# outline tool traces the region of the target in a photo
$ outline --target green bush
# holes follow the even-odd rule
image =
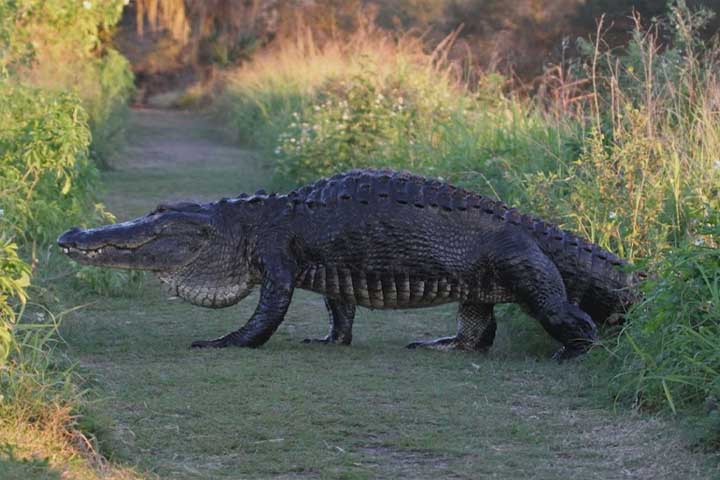
[[[24,305],[27,299],[26,289],[30,282],[30,268],[17,256],[17,246],[6,238],[0,237],[0,370],[3,366],[11,351],[13,343],[12,331],[16,318],[16,311],[14,303]]]
[[[614,380],[620,396],[629,395],[638,405],[656,408],[667,407],[674,412],[680,408],[699,404],[710,398],[720,399],[720,250],[717,245],[707,245],[701,236],[693,243],[688,243],[667,253],[657,266],[656,275],[642,286],[646,297],[629,315],[629,322],[620,335],[614,354],[619,362],[619,372]],[[715,225],[706,232],[709,238],[720,238],[720,214],[716,214]]]
[[[72,223],[85,223],[95,218],[93,211],[88,212],[87,207],[93,205],[93,188],[97,178],[97,168],[88,160],[87,149],[91,139],[86,115],[78,98],[71,94],[46,92],[41,90],[0,81],[0,207],[3,211],[0,221],[1,228],[26,244],[33,243],[44,245],[54,240],[58,233]]]
[[[327,92],[320,96],[319,102],[308,107],[301,113],[293,113],[294,120],[280,136],[279,145],[275,151],[279,158],[275,172],[283,178],[291,178],[295,181],[303,183],[318,177],[359,166],[391,164],[388,160],[391,152],[413,142],[418,135],[416,121],[420,110],[415,93],[397,88],[384,88],[374,85],[370,75],[358,75],[348,80],[330,80],[320,91]]]
[[[88,113],[92,134],[91,154],[100,166],[107,166],[111,157],[123,143],[125,118],[127,114],[127,103],[133,91],[133,78],[128,61],[115,50],[109,47],[110,29],[119,21],[125,1],[115,0],[96,2],[85,2],[70,0],[19,0],[3,4],[0,10],[0,71],[13,80],[58,92],[73,92],[81,99],[83,106]]]

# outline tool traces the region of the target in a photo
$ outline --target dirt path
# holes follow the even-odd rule
[[[234,349],[199,351],[187,349],[192,340],[222,335],[245,321],[255,307],[255,296],[232,308],[213,312],[165,298],[154,281],[148,281],[142,294],[127,297],[91,298],[97,302],[65,322],[62,332],[98,399],[91,411],[102,446],[115,460],[133,465],[152,476],[170,479],[320,478],[339,479],[409,478],[518,479],[707,479],[720,477],[713,458],[689,452],[674,424],[658,418],[608,410],[606,385],[594,384],[589,362],[559,366],[547,358],[555,347],[533,321],[501,315],[498,342],[488,356],[406,350],[402,346],[414,339],[445,335],[454,330],[453,308],[392,312],[359,311],[352,348],[301,344],[301,338],[325,335],[326,314],[319,296],[297,293],[285,323],[267,345],[257,350]],[[108,206],[120,219],[144,213],[160,200],[184,198],[208,199],[266,186],[269,172],[255,154],[228,144],[200,117],[174,112],[136,111],[133,115],[132,145],[117,169],[106,176]]]

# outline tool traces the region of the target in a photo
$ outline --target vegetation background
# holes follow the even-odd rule
[[[112,168],[122,147],[129,104],[206,109],[236,142],[255,148],[269,159],[275,186],[284,189],[338,171],[360,166],[389,166],[437,176],[488,193],[554,221],[631,260],[650,274],[644,287],[645,299],[588,362],[612,391],[606,400],[626,407],[681,416],[702,432],[696,448],[715,449],[720,445],[720,165],[720,68],[720,52],[716,35],[720,2],[581,0],[499,2],[488,0],[248,1],[140,0],[136,1],[8,0],[0,2],[0,411],[0,433],[14,442],[0,458],[34,458],[38,451],[79,478],[136,476],[133,471],[111,466],[96,451],[86,420],[85,382],[77,376],[55,332],[62,316],[76,304],[96,297],[134,295],[142,289],[143,277],[75,267],[52,253],[53,238],[68,224],[90,225],[113,218],[97,201],[101,172]],[[8,474],[21,475],[35,467],[33,461],[12,463]],[[56,289],[58,279],[81,294]]]

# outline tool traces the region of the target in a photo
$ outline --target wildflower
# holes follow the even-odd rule
[[[4,209],[0,209],[0,216],[1,218],[4,214]]]
[[[282,152],[282,151],[281,147],[277,146],[279,147],[276,147],[274,151],[275,155],[279,156]]]
[[[82,4],[84,9],[88,10],[92,8],[92,2],[85,0]]]
[[[617,217],[617,213],[615,212],[610,212],[609,214],[609,218],[612,219],[618,218]]]
[[[694,245],[699,247],[704,245],[705,243],[704,239],[701,237],[694,239]]]

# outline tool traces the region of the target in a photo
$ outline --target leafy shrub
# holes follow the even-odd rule
[[[88,161],[87,150],[90,140],[90,132],[87,123],[87,116],[78,99],[72,94],[44,92],[35,88],[24,87],[0,81],[0,206],[4,213],[0,218],[0,225],[4,231],[13,233],[16,238],[26,242],[42,244],[53,241],[57,234],[71,223],[83,223],[94,218],[92,212],[87,212],[87,206],[92,204],[93,185],[97,180],[97,169]]]
[[[300,114],[296,112],[292,115],[295,119],[280,136],[276,152],[280,159],[276,167],[276,174],[300,182],[306,182],[320,175],[325,175],[363,165],[385,163],[388,158],[388,152],[398,148],[400,143],[412,143],[418,134],[415,120],[420,112],[415,95],[397,88],[382,88],[373,84],[370,76],[358,75],[348,80],[330,81],[320,90],[327,93],[320,96],[320,102],[308,107]]]
[[[107,166],[109,158],[122,143],[124,136],[124,121],[127,114],[127,102],[133,91],[133,78],[129,64],[123,56],[108,46],[109,30],[119,20],[125,0],[86,2],[67,0],[19,0],[4,5],[0,11],[4,16],[0,31],[0,71],[4,70],[12,79],[54,91],[73,92],[81,99],[83,106],[88,113],[92,134],[92,156],[102,166]]]
[[[11,302],[15,301],[23,306],[27,299],[26,289],[29,285],[30,277],[30,268],[17,256],[17,246],[6,238],[0,237],[0,368],[2,368],[10,353],[13,344],[12,329],[16,319],[16,310]]]
[[[645,300],[631,312],[628,324],[619,338],[615,353],[621,363],[615,383],[620,395],[630,395],[639,406],[669,407],[672,411],[713,398],[720,399],[720,250],[717,244],[706,244],[700,236],[695,244],[689,243],[671,251],[661,260],[657,268],[657,276],[644,284]],[[720,238],[720,223],[716,214],[715,224],[708,232],[708,240]]]

